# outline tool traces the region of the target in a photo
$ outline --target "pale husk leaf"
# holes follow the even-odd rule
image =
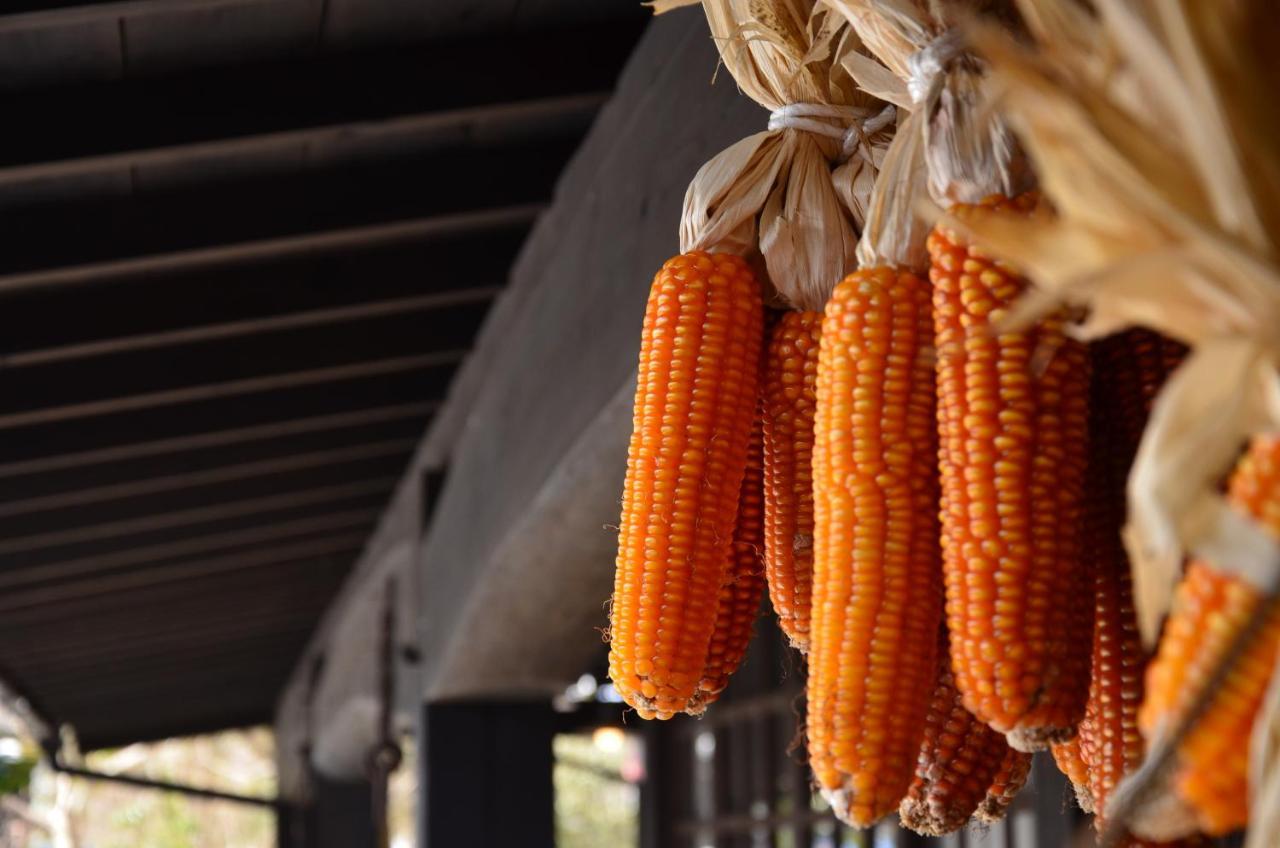
[[[1280,358],[1280,282],[1272,239],[1255,192],[1231,128],[1232,101],[1215,79],[1183,3],[1147,4],[1099,0],[1096,19],[1066,0],[1022,0],[1024,17],[1044,43],[1032,52],[993,28],[976,28],[973,38],[993,66],[1003,109],[1035,162],[1044,190],[1057,212],[1057,219],[1026,222],[977,218],[967,224],[970,235],[1029,274],[1041,292],[1012,316],[1026,321],[1061,300],[1088,306],[1092,313],[1081,333],[1091,337],[1140,323],[1192,344],[1195,352],[1160,394],[1130,479],[1127,539],[1134,564],[1135,598],[1145,639],[1152,640],[1168,607],[1184,554],[1202,556],[1257,583],[1267,580],[1277,560],[1274,542],[1224,503],[1218,488],[1248,435],[1280,429],[1275,367]]]
[[[928,268],[925,241],[931,225],[916,213],[921,200],[927,197],[929,175],[925,147],[926,121],[909,86],[911,58],[934,39],[939,31],[922,1],[912,0],[827,0],[851,25],[871,55],[858,52],[845,56],[844,67],[861,88],[896,106],[901,110],[898,130],[886,154],[871,199],[857,255],[859,267],[887,266],[922,271]]]
[[[846,212],[832,178],[832,168],[810,135],[788,131],[780,138],[788,173],[774,183],[760,214],[759,246],[771,278],[791,303],[803,308],[817,310],[823,307],[831,288],[854,266],[858,235],[852,215]]]
[[[923,153],[923,139],[918,127],[921,117],[916,113],[910,113],[902,122],[881,164],[879,178],[873,190],[862,237],[857,248],[858,265],[863,268],[884,266],[923,272],[928,269],[928,256],[925,244],[932,222],[918,214],[919,203],[927,196],[927,170]]]
[[[1031,186],[1030,174],[1014,140],[1000,116],[985,106],[983,70],[965,50],[950,20],[937,19],[932,13],[939,10],[962,12],[970,8],[970,3],[927,3],[923,0],[823,0],[847,19],[871,54],[900,81],[895,85],[861,59],[853,58],[846,63],[850,74],[864,87],[890,102],[923,113],[917,129],[924,137],[923,150],[928,167],[929,193],[943,208],[956,203],[975,203],[993,194],[1016,195]]]
[[[825,0],[828,4],[837,10],[847,19],[867,48],[888,70],[905,82],[911,75],[911,58],[941,33],[942,25],[933,19],[924,0]]]
[[[842,62],[844,68],[854,80],[860,89],[877,98],[908,110],[914,105],[905,81],[894,74],[871,57],[858,52],[851,52],[845,56]]]
[[[770,131],[758,133],[741,140],[715,156],[700,168],[687,190],[684,211],[680,224],[682,250],[715,249],[746,256],[757,247],[756,212],[765,204],[782,169],[788,164],[780,149],[784,144],[784,134]]]
[[[1244,848],[1273,848],[1275,837],[1280,831],[1280,668],[1273,671],[1270,685],[1263,705],[1256,720],[1250,744],[1250,829]]]
[[[1218,483],[1239,455],[1239,448],[1250,435],[1268,427],[1265,401],[1274,382],[1274,368],[1267,353],[1248,338],[1222,337],[1202,340],[1170,379],[1155,404],[1128,483],[1129,521],[1125,539],[1141,565],[1132,574],[1140,628],[1154,637],[1169,597],[1181,574],[1181,551],[1186,548],[1223,570],[1239,574],[1257,586],[1265,583],[1276,545],[1260,527],[1232,509],[1218,493]],[[1167,513],[1177,516],[1176,522],[1165,521]]]
[[[831,181],[843,207],[850,215],[856,232],[864,232],[872,200],[872,194],[878,182],[892,141],[886,142],[884,133],[873,133],[874,139],[868,137],[863,143],[867,155],[854,156],[834,168],[831,173]],[[896,116],[891,109],[889,115]],[[896,133],[890,126],[889,131]]]
[[[682,250],[706,249],[745,253],[759,248],[774,287],[791,304],[799,308],[821,310],[833,286],[853,268],[857,243],[877,166],[892,136],[893,122],[865,133],[852,132],[858,143],[852,150],[842,150],[841,134],[878,116],[885,104],[859,89],[842,61],[861,46],[841,19],[811,0],[704,0],[703,6],[724,65],[743,92],[772,112],[796,103],[838,108],[840,114],[805,117],[829,135],[785,123],[733,146],[712,159],[696,176],[687,192],[680,230]]]

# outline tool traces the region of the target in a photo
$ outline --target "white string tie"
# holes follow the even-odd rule
[[[877,113],[869,115],[869,110],[863,107],[813,103],[793,103],[782,106],[771,113],[767,124],[768,130],[796,129],[838,140],[841,144],[841,162],[849,159],[857,150],[864,139],[888,126],[897,117],[894,105],[887,105]],[[839,121],[839,125],[828,122]]]
[[[963,40],[958,30],[948,30],[908,58],[908,69],[907,88],[914,104],[921,105],[930,100],[936,87],[941,84],[942,76],[949,65],[964,52]]]

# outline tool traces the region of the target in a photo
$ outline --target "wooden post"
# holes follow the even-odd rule
[[[501,848],[518,845],[527,848],[554,848],[554,796],[552,782],[554,712],[545,701],[460,701],[425,705],[419,736],[421,772],[420,848]]]
[[[302,842],[303,835],[306,831],[304,818],[306,813],[305,808],[292,804],[284,804],[276,813],[276,848],[306,848]]]
[[[645,780],[641,786],[640,807],[640,848],[677,848],[686,843],[681,839],[677,826],[683,808],[687,806],[691,789],[688,780],[688,737],[681,733],[681,726],[668,722],[650,721],[642,726],[645,749]]]
[[[343,783],[328,780],[316,773],[312,777],[313,796],[306,835],[306,848],[376,848],[372,803],[372,786],[367,782]]]

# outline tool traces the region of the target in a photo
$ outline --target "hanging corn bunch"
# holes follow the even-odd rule
[[[1017,328],[1066,300],[1090,310],[1082,335],[1100,336],[1129,325],[1145,325],[1190,346],[1189,356],[1158,395],[1128,482],[1128,543],[1139,628],[1149,644],[1160,638],[1139,716],[1148,751],[1142,767],[1122,781],[1105,807],[1109,825],[1104,841],[1113,844],[1126,827],[1151,838],[1176,838],[1199,828],[1218,834],[1250,823],[1249,848],[1273,845],[1280,814],[1280,758],[1274,741],[1280,718],[1276,657],[1280,636],[1274,605],[1280,581],[1280,524],[1274,506],[1280,499],[1274,436],[1280,424],[1276,369],[1280,355],[1280,137],[1273,119],[1278,70],[1270,53],[1277,23],[1271,4],[1249,0],[1226,4],[1098,0],[1095,12],[1068,0],[1021,0],[1023,15],[1040,45],[1032,51],[993,27],[977,27],[973,38],[991,63],[1002,94],[1000,103],[1031,154],[1056,214],[1022,222],[980,216],[953,223],[991,252],[1028,270],[1040,288],[1017,306],[1005,325]],[[1253,442],[1223,497],[1219,486],[1250,436]],[[1184,554],[1197,559],[1182,576]],[[1252,731],[1252,763],[1245,752]]]
[[[1071,737],[1084,709],[1088,672],[1089,604],[1079,545],[1087,428],[1087,357],[1082,346],[1068,336],[1064,315],[1050,315],[1019,333],[1001,332],[1000,320],[1025,289],[1025,280],[972,245],[958,229],[938,227],[928,239],[935,333],[942,498],[941,525],[947,620],[955,679],[967,707],[1023,750],[1036,750]],[[1023,193],[1027,179],[1024,164],[1005,126],[983,107],[981,70],[948,20],[933,16],[939,4],[899,0],[827,0],[845,15],[881,65],[854,55],[849,70],[865,89],[912,112],[910,131],[919,137],[915,155],[927,165],[929,194],[959,217],[988,212],[1020,218],[1032,212],[1036,199]]]
[[[814,574],[806,727],[809,756],[815,779],[838,816],[856,826],[866,826],[897,809],[915,781],[938,671],[937,643],[941,614],[936,415],[931,297],[924,275],[924,231],[911,205],[924,180],[907,122],[899,130],[881,164],[857,253],[859,268],[835,287],[826,307],[819,352],[813,456]],[[948,802],[940,785],[921,785],[916,794],[920,824],[925,827]]]
[[[788,599],[798,635],[807,617],[809,564],[797,540],[805,535],[806,442],[812,409],[805,409],[805,342],[797,335],[792,355],[766,356],[762,481],[747,474],[748,435],[761,409],[762,291],[795,308],[820,310],[832,285],[848,271],[876,161],[886,145],[894,115],[855,87],[837,60],[858,45],[841,21],[807,0],[707,0],[702,4],[723,61],[743,91],[772,111],[769,128],[728,148],[701,168],[688,189],[680,231],[682,255],[668,262],[654,282],[644,326],[632,441],[628,461],[610,629],[610,674],[619,694],[643,716],[665,718],[679,712],[700,713],[718,696],[744,655],[754,615],[747,612],[757,574],[744,581],[745,535],[751,535],[754,554],[766,553],[772,593]],[[781,399],[776,387],[790,378],[781,370],[799,366],[798,390]],[[768,281],[757,280],[751,266],[767,270]],[[755,486],[760,486],[764,515],[758,515]],[[782,321],[775,342],[794,325]],[[791,558],[782,557],[789,529]],[[793,408],[776,415],[779,400]]]
[[[645,717],[700,712],[721,693],[745,652],[764,578],[784,633],[808,658],[806,741],[815,782],[842,820],[864,827],[896,809],[907,826],[936,835],[1002,815],[1028,775],[1031,751],[1051,748],[1111,845],[1129,828],[1140,838],[1182,838],[1280,818],[1280,611],[1280,437],[1280,287],[1280,132],[1267,116],[1276,82],[1252,46],[1271,18],[1260,0],[1240,0],[1212,13],[1187,0],[851,0],[702,0],[722,61],[743,91],[770,111],[769,127],[713,157],[690,184],[681,223],[681,251],[656,277],[646,317],[612,611],[610,672],[621,695]],[[765,338],[761,305],[791,308]],[[1218,490],[1248,437],[1254,440],[1223,498]],[[939,214],[932,230],[918,216],[929,205]],[[1093,347],[1084,341],[1142,324]],[[1028,192],[1032,162],[1044,194]],[[1168,613],[1154,661],[1146,661]]]

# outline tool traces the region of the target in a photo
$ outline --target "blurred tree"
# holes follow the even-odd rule
[[[554,739],[555,766],[554,771],[556,838],[557,848],[598,848],[605,845],[620,848],[633,848],[639,844],[639,786],[623,778],[624,771],[633,772],[627,766],[639,753],[640,741],[614,728],[608,728],[593,734],[561,734]]]
[[[0,736],[0,795],[8,795],[24,792],[30,784],[32,772],[38,760],[38,756],[16,736]]]
[[[35,769],[22,837],[0,843],[17,848],[267,848],[275,844],[274,815],[267,809],[67,776],[39,766]],[[127,773],[152,779],[221,789],[239,794],[270,796],[275,793],[274,740],[269,728],[250,729],[177,739],[87,754],[85,764],[93,770],[113,774]]]

